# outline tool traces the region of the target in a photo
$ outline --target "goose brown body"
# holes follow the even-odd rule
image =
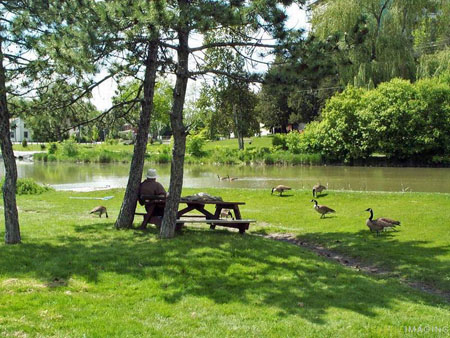
[[[108,215],[106,207],[102,206],[98,206],[96,207],[90,211],[90,214],[96,213],[100,213],[99,214],[100,219],[103,213],[107,216],[105,217],[108,218]]]
[[[281,196],[284,191],[287,190],[291,190],[291,187],[290,187],[283,185],[279,185],[277,186],[273,188],[272,187],[272,191],[271,193],[272,195],[274,191],[279,192]]]
[[[316,197],[317,193],[321,193],[324,190],[326,190],[326,187],[322,185],[318,184],[317,184],[315,185],[314,185],[312,190],[313,194],[313,197]]]
[[[223,208],[220,213],[220,218],[223,218],[228,219],[228,217],[232,217],[230,218],[234,219],[233,216],[233,215],[230,209]]]
[[[370,218],[366,220],[366,224],[369,228],[371,232],[376,231],[378,236],[380,231],[382,231],[386,228],[390,228],[395,229],[395,227],[401,225],[400,221],[398,221],[388,218],[382,217],[375,219],[373,219],[373,211],[370,207],[364,211],[369,211],[370,213]]]
[[[217,174],[218,179],[222,181],[223,180],[228,180],[229,179],[229,175],[222,177],[218,175]]]
[[[325,217],[326,214],[331,213],[335,213],[335,210],[334,210],[327,206],[323,205],[318,205],[318,204],[317,200],[313,199],[310,201],[315,203],[314,208],[317,212],[321,214],[321,218]]]

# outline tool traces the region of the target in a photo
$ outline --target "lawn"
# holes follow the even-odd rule
[[[244,138],[244,147],[272,147],[272,136],[261,136],[263,137],[258,137]],[[212,149],[216,147],[221,147],[239,149],[238,144],[238,139],[224,139],[226,140],[214,141],[208,141],[205,146],[205,149],[208,150]]]
[[[310,191],[289,191],[289,197],[279,197],[262,190],[208,189],[208,193],[221,196],[227,200],[242,200],[248,203],[241,208],[244,217],[255,218],[258,222],[247,235],[241,236],[235,232],[189,226],[173,240],[159,240],[156,231],[115,230],[113,224],[119,210],[123,189],[90,193],[50,192],[33,196],[18,196],[23,244],[14,246],[0,245],[0,336],[110,337],[117,336],[262,337],[294,336],[317,337],[350,337],[405,336],[405,327],[435,328],[427,336],[445,336],[449,334],[450,305],[441,298],[419,291],[401,283],[400,279],[426,282],[445,291],[450,292],[450,225],[446,214],[450,206],[450,194],[329,192],[318,201],[337,210],[334,216],[322,220],[312,208]],[[292,244],[270,240],[256,235],[275,232],[287,232],[387,269],[393,272],[384,276],[371,275],[345,267]],[[366,207],[373,207],[376,217],[385,216],[400,219],[402,223],[399,232],[385,233],[377,237],[370,233],[365,225]],[[99,218],[87,212],[98,203],[107,206],[110,218]],[[113,199],[106,201],[70,199],[70,196],[102,196],[115,195]],[[187,189],[182,194],[191,194],[199,190]]]

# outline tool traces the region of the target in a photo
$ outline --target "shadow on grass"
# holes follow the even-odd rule
[[[149,279],[161,286],[159,296],[169,303],[181,302],[186,296],[205,297],[218,304],[244,304],[256,307],[268,307],[275,308],[279,316],[298,315],[314,323],[325,324],[324,316],[330,308],[338,308],[352,311],[370,317],[376,317],[377,310],[393,307],[400,299],[408,302],[436,305],[436,298],[416,292],[411,292],[393,281],[380,280],[342,267],[301,248],[289,244],[252,236],[243,236],[224,230],[184,230],[183,235],[171,240],[155,240],[156,230],[150,227],[147,231],[119,232],[114,234],[103,224],[93,224],[75,228],[85,239],[75,235],[58,237],[58,245],[47,243],[27,243],[17,246],[1,246],[0,265],[0,275],[17,278],[23,276],[38,278],[47,282],[57,280],[69,280],[72,276],[83,277],[90,282],[99,282],[99,275],[105,272],[131,277],[144,283]],[[445,252],[445,248],[425,248],[422,242],[396,243],[398,251],[412,251],[421,256],[426,256],[429,263],[437,256]],[[338,232],[342,245],[361,241],[359,233],[353,240]],[[106,238],[102,240],[88,239],[93,234]]]
[[[450,250],[450,246],[430,246],[431,242],[422,240],[400,241],[397,238],[397,234],[404,230],[400,229],[397,231],[386,231],[382,232],[377,236],[375,232],[372,233],[368,230],[362,230],[356,233],[342,232],[328,232],[308,233],[297,237],[307,242],[324,245],[328,248],[361,260],[369,264],[373,264],[379,267],[385,268],[391,271],[396,275],[402,276],[415,281],[425,282],[440,289],[445,292],[450,293],[450,281],[447,279],[450,274],[450,266],[448,262],[438,258],[447,255]]]

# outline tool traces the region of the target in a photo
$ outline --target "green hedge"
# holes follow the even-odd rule
[[[435,163],[436,159],[440,157],[444,158],[450,154],[450,84],[447,77],[420,80],[415,83],[399,79],[394,79],[389,82],[380,84],[376,89],[370,90],[350,87],[330,99],[322,111],[322,121],[309,124],[301,135],[297,147],[300,152],[320,153],[326,160],[346,162],[350,161],[367,159],[374,153],[380,153],[386,155],[387,159],[400,161],[411,160],[422,162]]]
[[[36,183],[33,179],[29,178],[21,178],[17,180],[16,189],[16,194],[19,195],[33,195],[40,194],[47,191],[54,190],[53,188],[46,186],[42,186]],[[0,182],[0,191],[3,187],[4,181],[4,177]]]

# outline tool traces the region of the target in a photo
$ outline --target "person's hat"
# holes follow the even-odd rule
[[[155,179],[157,177],[156,170],[157,169],[148,169],[146,177],[149,179]]]

